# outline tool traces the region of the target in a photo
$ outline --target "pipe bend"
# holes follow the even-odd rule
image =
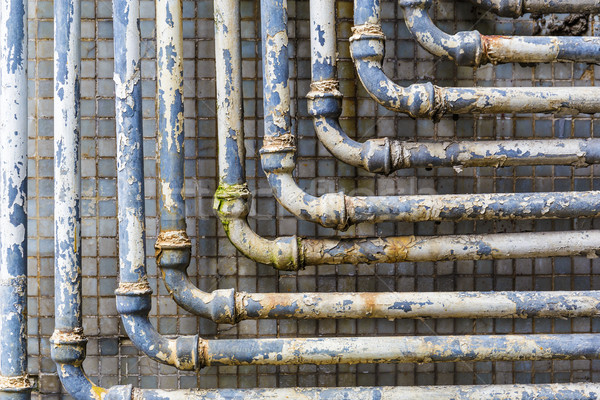
[[[431,19],[428,13],[431,4],[431,0],[400,0],[399,4],[404,9],[404,17],[407,28],[419,45],[432,54],[441,58],[455,61],[457,65],[466,66],[478,66],[486,62],[484,58],[484,47],[481,34],[477,31],[469,31],[459,32],[453,35],[449,35],[438,28]]]
[[[150,296],[152,292],[147,281],[143,282],[133,283],[120,282],[116,292],[116,308],[120,315],[127,334],[137,348],[154,360],[174,367],[180,370],[197,370],[203,367],[203,362],[199,359],[198,343],[199,339],[198,335],[190,336],[180,336],[174,339],[169,339],[158,333],[149,320],[148,314],[151,309],[151,300]]]
[[[369,139],[361,143],[350,138],[344,131],[338,122],[341,114],[341,94],[337,89],[331,90],[321,89],[321,82],[313,82],[311,92],[307,94],[308,104],[308,112],[313,118],[314,129],[320,141],[334,157],[348,164],[365,170],[372,173],[379,173],[387,175],[395,170],[391,147],[391,142],[388,138],[374,139]]]
[[[426,117],[436,120],[443,116],[444,106],[440,103],[441,97],[439,93],[439,89],[430,83],[423,83],[413,84],[407,87],[403,87],[395,83],[384,73],[382,64],[384,55],[384,37],[379,25],[366,24],[353,27],[353,35],[350,39],[350,49],[358,76],[365,89],[376,102],[393,111],[405,113],[414,118]]]
[[[330,193],[319,196],[314,196],[306,192],[298,186],[290,172],[277,170],[277,168],[272,169],[267,167],[275,167],[280,164],[285,164],[294,158],[294,154],[286,153],[263,153],[261,156],[263,163],[263,169],[266,174],[274,195],[281,205],[294,215],[304,220],[318,223],[325,227],[332,228],[343,231],[355,222],[349,219],[346,209],[346,195],[343,193]]]
[[[240,185],[228,185],[222,182],[215,194],[214,209],[219,218],[230,241],[244,256],[256,262],[272,266],[279,270],[296,271],[304,268],[304,262],[299,247],[300,239],[296,236],[291,236],[268,239],[257,234],[249,225],[247,219],[249,212],[249,204],[251,200],[251,195],[246,184]]]

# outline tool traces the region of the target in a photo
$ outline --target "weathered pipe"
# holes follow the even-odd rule
[[[600,12],[600,1],[596,0],[470,0],[471,2],[487,11],[490,11],[500,16],[507,17],[519,17],[526,13],[542,14],[559,13],[573,13],[594,14]]]
[[[479,66],[488,63],[496,64],[501,63],[527,63],[562,62],[572,61],[579,62],[596,63],[600,62],[600,37],[556,37],[490,36],[482,35],[477,31],[465,31],[450,35],[440,30],[432,21],[428,11],[434,0],[400,0],[399,4],[403,8],[406,25],[408,29],[417,42],[427,51],[441,58],[455,61],[457,65],[470,66]]]
[[[399,221],[410,222],[429,220],[492,219],[551,218],[598,215],[600,205],[597,201],[598,192],[585,192],[455,195],[401,196],[375,196],[353,197],[340,193],[331,193],[316,197],[307,193],[297,185],[292,175],[295,165],[295,136],[291,133],[288,56],[287,45],[287,10],[278,0],[266,0],[261,3],[263,52],[263,70],[264,138],[261,153],[262,166],[275,196],[282,206],[299,218],[341,230],[358,223],[367,222]],[[361,10],[355,10],[355,17],[360,20]]]
[[[333,364],[378,363],[418,363],[476,361],[493,361],[598,359],[600,357],[599,334],[550,334],[546,335],[484,335],[438,336],[356,337],[313,338],[238,339],[228,340],[200,340],[205,366],[241,365]]]
[[[587,113],[592,114],[600,111],[600,87],[579,87],[575,90],[568,87],[515,87],[493,88],[482,87],[472,88],[447,88],[435,86],[430,83],[419,83],[404,87],[395,83],[384,74],[382,67],[385,37],[381,29],[380,18],[380,0],[355,0],[353,34],[350,40],[350,49],[357,73],[365,89],[376,102],[393,111],[406,113],[415,118],[425,117],[437,120],[447,113],[454,114],[479,113],[553,113],[570,114]]]
[[[27,144],[28,140],[27,119],[27,0],[5,0],[0,7],[0,75],[1,79],[0,96],[0,133],[0,300],[0,372],[0,400],[26,400],[30,398],[31,385],[27,372],[27,334],[26,330],[27,300],[27,216],[26,212],[27,194]]]
[[[176,339],[168,339],[159,334],[149,321],[148,314],[151,308],[151,291],[146,272],[145,226],[142,112],[142,98],[140,76],[139,0],[113,0],[114,49],[117,137],[118,148],[117,160],[120,282],[116,294],[117,310],[121,315],[123,325],[128,335],[137,348],[153,359],[183,370],[197,370],[197,336],[180,337]],[[176,1],[157,1],[157,21],[161,21],[157,30],[167,36],[169,32],[164,26],[177,21],[181,23],[181,4]],[[163,94],[171,88],[164,82],[167,65],[174,54],[161,59],[160,55],[166,49],[159,47],[159,88],[159,101],[164,109],[174,109],[173,98]],[[161,118],[162,147],[178,139],[179,134],[173,135],[174,125],[164,125],[165,121]],[[165,208],[170,202],[168,195],[163,192],[162,204]],[[168,165],[173,156],[169,155],[166,162],[161,159],[161,166]],[[163,221],[171,221],[169,211],[165,211]],[[168,210],[184,210],[180,203]],[[175,186],[183,182],[181,177],[177,176]],[[163,188],[172,184],[163,180]],[[161,149],[161,155],[169,153]],[[159,39],[161,46],[165,43]]]
[[[437,167],[461,165],[465,167],[531,165],[555,165],[560,164],[583,166],[600,162],[600,139],[533,140],[437,142],[413,142],[401,141],[388,138],[369,139],[362,143],[354,141],[344,132],[339,123],[339,117],[342,111],[341,103],[342,95],[338,87],[336,59],[337,51],[335,25],[335,0],[312,0],[310,9],[312,78],[311,91],[307,95],[309,112],[314,118],[314,128],[322,144],[338,159],[346,163],[374,173],[388,174],[399,169],[414,167]]]
[[[157,390],[141,391],[135,388],[133,398],[141,400],[253,400],[257,399],[274,400],[286,399],[303,400],[405,400],[540,400],[596,400],[600,394],[600,385],[589,383],[573,384],[512,385],[486,385],[395,387],[312,388],[240,389],[233,390],[225,389],[180,391],[178,397],[168,392]]]

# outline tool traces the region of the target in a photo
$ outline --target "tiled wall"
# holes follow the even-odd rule
[[[459,384],[600,381],[598,362],[583,361],[376,365],[211,367],[192,374],[159,364],[138,353],[126,336],[116,312],[113,292],[118,282],[113,58],[111,2],[82,0],[82,124],[84,327],[89,340],[85,368],[93,380],[103,386],[130,383],[138,387],[183,388]],[[600,280],[593,275],[600,270],[600,262],[583,257],[525,260],[321,266],[294,273],[279,272],[241,257],[230,244],[212,210],[212,195],[216,185],[216,135],[212,1],[184,1],[186,202],[188,217],[188,232],[193,242],[193,259],[188,272],[201,289],[231,288],[256,292],[343,291],[561,290],[600,289]],[[404,320],[244,321],[236,326],[218,325],[189,315],[172,301],[158,276],[152,248],[158,231],[156,184],[156,147],[154,2],[142,0],[143,77],[148,269],[154,291],[152,321],[163,335],[199,334],[207,338],[303,337],[320,336],[599,332],[600,323],[587,318],[568,320],[529,319],[509,320]],[[348,194],[414,194],[573,190],[600,189],[597,168],[541,167],[438,169],[407,169],[389,177],[377,177],[335,161],[317,141],[304,99],[310,84],[309,13],[308,1],[289,1],[294,128],[299,138],[298,180],[311,194],[343,190]],[[38,378],[38,394],[45,399],[66,398],[49,355],[49,338],[53,330],[53,246],[52,1],[32,0],[29,5],[30,142],[29,187],[29,372]],[[299,221],[275,203],[257,158],[262,136],[262,97],[258,1],[242,1],[243,62],[247,173],[254,197],[251,223],[262,236],[299,234],[303,236],[437,234],[562,230],[596,227],[590,220],[476,222],[361,225],[343,233]],[[355,139],[387,135],[420,140],[591,137],[600,129],[589,116],[561,118],[546,115],[448,116],[438,124],[393,113],[377,106],[366,94],[354,74],[347,43],[352,23],[352,1],[338,1],[339,71],[344,99],[343,128]],[[529,86],[533,85],[586,86],[596,83],[596,68],[580,64],[546,64],[535,67],[514,65],[488,66],[476,70],[437,60],[418,47],[409,36],[396,1],[383,1],[384,30],[387,36],[385,71],[399,84],[430,80],[441,86]],[[480,13],[464,0],[440,0],[432,15],[447,32],[476,28],[484,33],[531,34],[536,23],[527,17],[512,21]],[[590,33],[599,25],[590,19]]]

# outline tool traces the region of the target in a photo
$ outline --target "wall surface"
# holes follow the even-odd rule
[[[142,388],[239,388],[262,387],[522,383],[586,381],[600,382],[600,361],[512,362],[377,365],[209,367],[194,375],[157,364],[139,353],[126,336],[115,309],[114,291],[117,283],[116,183],[112,22],[110,1],[82,1],[82,175],[84,327],[89,340],[85,368],[95,382],[105,386],[129,383]],[[212,210],[212,196],[216,186],[216,133],[212,1],[184,1],[186,204],[193,255],[189,273],[201,289],[232,288],[255,292],[351,291],[558,290],[600,290],[600,261],[583,257],[493,261],[321,266],[294,273],[281,273],[243,258],[230,244]],[[309,1],[289,1],[294,128],[299,136],[298,180],[309,193],[323,193],[342,190],[349,194],[411,194],[512,192],[600,189],[600,168],[539,167],[407,169],[388,177],[376,177],[336,161],[317,141],[304,99],[310,84]],[[38,380],[36,395],[48,399],[66,398],[49,355],[49,338],[53,330],[53,133],[52,108],[53,1],[29,1],[29,154],[29,369]],[[352,24],[352,1],[337,1],[340,88],[344,95],[343,127],[354,138],[395,136],[411,140],[566,138],[600,137],[600,125],[589,116],[567,117],[519,114],[446,117],[437,124],[394,114],[378,106],[368,97],[355,76],[347,42]],[[297,220],[275,203],[257,156],[262,142],[262,93],[258,1],[242,1],[243,73],[248,178],[254,197],[250,221],[262,236],[299,234],[308,237],[470,233],[566,230],[596,227],[598,222],[586,219],[524,222],[392,223],[362,225],[342,233]],[[146,259],[154,292],[152,320],[162,334],[200,334],[207,338],[297,337],[367,335],[415,335],[600,332],[600,321],[591,319],[447,320],[245,321],[235,326],[215,324],[192,316],[174,304],[158,275],[152,250]],[[418,47],[409,36],[396,1],[383,1],[384,30],[387,36],[385,70],[397,82],[432,81],[441,86],[588,86],[596,84],[597,67],[580,64],[543,64],[536,67],[514,65],[486,66],[476,70],[437,60]],[[158,232],[154,2],[142,0],[144,130],[148,249],[152,249]],[[433,16],[447,33],[474,28],[489,34],[532,34],[540,22],[527,16],[517,20],[501,19],[478,11],[465,1],[442,0],[434,7]],[[600,25],[597,19],[589,17],[588,36]]]

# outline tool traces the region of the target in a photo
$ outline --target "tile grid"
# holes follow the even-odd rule
[[[163,388],[450,384],[597,381],[598,363],[588,361],[465,363],[428,365],[284,366],[206,368],[196,375],[156,364],[135,351],[118,322],[112,292],[116,284],[117,262],[114,146],[111,4],[106,1],[83,1],[82,6],[82,125],[84,237],[84,287],[85,329],[89,339],[86,368],[94,380],[106,386],[121,383]],[[279,273],[237,255],[212,212],[212,194],[216,186],[216,158],[212,1],[185,2],[184,6],[186,170],[188,231],[195,247],[189,274],[203,290],[232,287],[249,291],[322,291],[527,290],[592,289],[600,287],[593,275],[599,262],[582,258],[377,265],[311,267],[294,274]],[[154,293],[152,320],[162,334],[200,334],[213,338],[480,333],[581,332],[598,331],[598,323],[589,319],[563,320],[311,321],[246,321],[234,327],[214,324],[191,316],[174,305],[159,279],[152,253],[157,231],[155,89],[154,2],[143,0],[142,9],[143,61],[142,65],[148,241],[148,268]],[[310,79],[310,56],[308,36],[308,1],[290,1],[290,46],[292,50],[292,81],[294,128],[299,136],[299,183],[309,191],[321,194],[342,189],[350,194],[441,193],[485,191],[586,190],[598,187],[593,168],[574,170],[569,167],[537,167],[464,169],[460,174],[451,169],[401,171],[394,176],[376,178],[334,160],[316,140],[304,98]],[[67,398],[56,377],[49,355],[48,339],[52,331],[52,2],[33,0],[30,4],[31,142],[29,223],[30,251],[30,373],[39,377],[39,397],[51,399]],[[434,234],[591,228],[595,221],[422,223],[416,224],[391,223],[357,227],[344,234],[296,220],[274,201],[261,169],[257,151],[262,137],[262,94],[258,2],[242,0],[243,74],[248,179],[254,196],[251,223],[264,236],[297,234],[306,236]],[[596,127],[589,117],[562,118],[540,115],[515,115],[445,118],[437,125],[394,114],[374,104],[355,77],[346,42],[352,22],[352,1],[338,1],[339,71],[344,100],[343,126],[353,138],[399,135],[408,139],[444,139],[580,137],[595,135]],[[408,36],[396,1],[383,1],[384,29],[388,37],[385,69],[399,84],[433,78],[438,85],[588,85],[595,82],[595,68],[578,65],[507,66],[485,67],[475,71],[437,60],[420,49]],[[441,27],[449,32],[473,27],[498,34],[530,33],[534,23],[526,18],[514,21],[476,14],[466,2],[442,1],[433,14]]]

